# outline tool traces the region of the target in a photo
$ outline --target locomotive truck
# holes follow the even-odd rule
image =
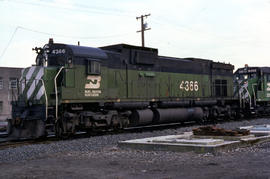
[[[84,131],[122,129],[127,127],[190,121],[202,121],[210,119],[236,117],[240,113],[238,105],[239,100],[234,97],[233,84],[233,65],[197,58],[177,58],[158,55],[158,49],[134,46],[125,44],[119,44],[96,48],[74,45],[55,43],[51,40],[42,48],[35,48],[37,55],[35,65],[24,69],[18,84],[19,92],[18,98],[12,102],[12,118],[8,120],[9,124],[9,132],[11,136],[25,138],[37,138],[46,136],[49,131],[53,131],[59,138],[74,134],[77,130]]]

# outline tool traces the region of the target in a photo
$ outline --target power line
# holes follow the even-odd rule
[[[131,34],[131,33],[118,34],[103,36],[72,36],[57,34],[45,32],[32,29],[20,26],[18,26],[18,28],[28,31],[41,34],[52,36],[56,36],[61,37],[75,39],[98,39],[111,38],[125,36]]]
[[[19,29],[27,31],[41,34],[51,36],[55,36],[67,38],[74,39],[102,39],[109,38],[120,37],[125,36],[130,34],[132,33],[119,34],[104,36],[86,36],[70,36],[57,34],[45,32],[32,29],[20,26],[17,26],[14,31],[6,46],[3,51],[0,57],[1,60],[2,58],[6,52],[11,43]]]
[[[8,43],[4,49],[0,57],[1,60],[4,55],[6,51],[10,45],[15,35],[19,28],[19,26],[17,27],[16,28],[13,33],[9,41],[8,42]]]

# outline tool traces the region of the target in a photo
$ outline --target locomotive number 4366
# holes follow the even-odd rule
[[[179,86],[180,90],[191,91],[198,91],[199,89],[199,85],[198,81],[181,81],[180,85]]]

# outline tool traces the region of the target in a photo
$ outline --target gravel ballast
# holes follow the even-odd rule
[[[199,126],[194,124],[193,126],[162,130],[149,131],[137,133],[125,133],[110,135],[95,136],[88,138],[83,138],[71,140],[57,141],[49,143],[21,146],[14,148],[8,148],[0,150],[0,178],[77,178],[176,178],[270,178],[270,168],[269,164],[270,158],[270,142],[255,145],[251,147],[230,149],[230,151],[224,151],[213,154],[208,153],[204,154],[198,154],[191,152],[182,153],[161,151],[146,151],[126,149],[121,149],[117,147],[117,142],[119,141],[149,137],[177,134],[189,131],[194,128]],[[264,124],[270,124],[270,119],[258,119],[229,122],[224,122],[216,126],[228,129],[233,129],[237,127],[244,126]]]

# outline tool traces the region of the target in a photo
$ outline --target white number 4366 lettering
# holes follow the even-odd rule
[[[198,81],[181,81],[180,85],[179,86],[180,90],[191,91],[198,91],[199,89],[199,85]]]
[[[52,54],[65,54],[65,49],[54,49],[53,51],[52,49]]]

